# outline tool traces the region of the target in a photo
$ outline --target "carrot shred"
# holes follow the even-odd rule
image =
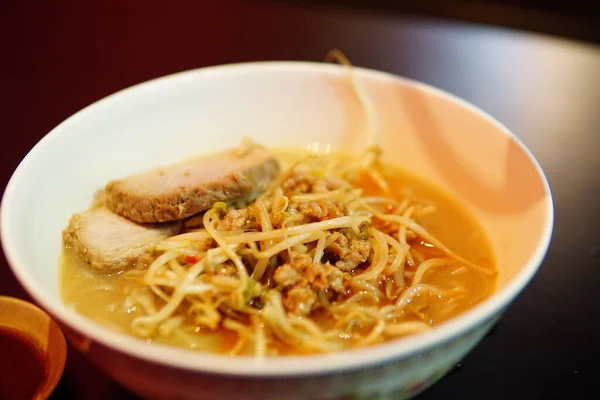
[[[184,258],[184,261],[188,264],[194,264],[198,262],[198,258],[194,256],[188,255],[187,254]]]

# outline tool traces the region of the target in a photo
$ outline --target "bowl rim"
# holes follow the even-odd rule
[[[36,281],[33,275],[26,269],[9,230],[12,218],[11,210],[16,202],[15,191],[30,163],[72,124],[101,108],[107,106],[114,100],[151,86],[168,85],[173,81],[191,79],[204,75],[234,74],[265,70],[282,70],[291,74],[338,75],[347,73],[343,66],[318,62],[290,61],[261,61],[219,65],[188,70],[152,79],[126,88],[109,95],[87,106],[66,119],[44,136],[26,155],[13,173],[5,190],[0,207],[0,237],[5,255],[12,270],[25,289],[41,307],[81,334],[106,347],[135,358],[169,367],[203,373],[255,377],[270,377],[336,374],[388,364],[423,352],[467,333],[499,314],[529,283],[541,265],[550,244],[554,220],[554,207],[549,183],[539,164],[528,148],[502,124],[482,109],[450,93],[427,84],[386,72],[358,67],[354,67],[355,76],[364,79],[384,81],[393,84],[409,85],[457,104],[486,119],[505,135],[511,138],[526,155],[536,170],[543,184],[546,204],[545,228],[540,237],[534,252],[518,273],[503,287],[476,306],[424,333],[364,348],[324,354],[258,358],[251,356],[232,357],[225,355],[191,351],[158,344],[149,345],[140,339],[113,331],[79,314],[65,305],[60,298],[49,295]]]

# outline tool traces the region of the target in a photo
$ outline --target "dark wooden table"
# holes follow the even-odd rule
[[[22,157],[48,131],[75,111],[117,90],[165,74],[209,65],[252,60],[321,60],[329,48],[340,47],[355,64],[392,72],[427,82],[469,100],[502,121],[531,149],[549,177],[555,200],[556,220],[552,246],[538,275],[505,315],[495,330],[452,373],[422,395],[420,399],[456,398],[473,399],[526,399],[599,398],[600,314],[600,47],[553,37],[470,24],[274,2],[196,2],[192,5],[166,7],[164,2],[132,2],[77,1],[49,2],[4,0],[0,5],[1,96],[2,128],[0,171],[2,189]],[[60,399],[125,399],[134,397],[100,372],[82,356],[70,348],[66,371],[53,397]],[[0,268],[0,294],[27,297],[2,257]]]

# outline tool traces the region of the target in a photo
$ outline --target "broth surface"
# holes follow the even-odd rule
[[[495,270],[494,258],[486,236],[468,210],[437,188],[393,166],[385,165],[382,169],[383,174],[390,184],[395,198],[399,201],[407,197],[422,204],[435,206],[435,212],[419,218],[418,222],[455,252],[472,263]],[[60,290],[63,301],[82,314],[111,329],[128,334],[132,334],[130,326],[133,319],[142,315],[137,307],[124,305],[124,300],[137,283],[119,273],[109,275],[94,270],[66,248],[61,259]],[[487,276],[468,268],[457,271],[455,267],[445,266],[426,271],[422,283],[432,284],[445,291],[457,287],[463,288],[467,292],[451,301],[426,294],[417,295],[403,313],[406,320],[424,321],[434,326],[451,318],[472,307],[495,291],[496,276]],[[236,335],[225,329],[210,330],[202,327],[196,327],[193,332],[185,337],[174,335],[168,338],[160,336],[146,341],[223,353],[229,352],[236,343]],[[296,150],[275,150],[284,168],[298,160],[306,153]],[[411,247],[427,258],[441,256],[442,252],[426,243],[419,243]],[[381,194],[379,188],[371,181],[362,178],[360,186],[367,197]],[[311,317],[323,327],[332,322],[317,310]],[[293,353],[285,345],[279,344],[275,354],[283,355]],[[412,272],[416,269],[407,266],[405,271]]]

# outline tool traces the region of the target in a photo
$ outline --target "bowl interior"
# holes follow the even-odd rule
[[[358,152],[367,143],[365,114],[349,86],[346,71],[338,66],[303,63],[256,63],[204,69],[182,73],[137,86],[108,97],[78,113],[60,125],[37,145],[18,168],[7,188],[2,206],[2,238],[6,253],[19,279],[42,305],[72,324],[80,320],[59,301],[57,260],[61,250],[61,232],[73,213],[88,208],[95,191],[110,180],[175,160],[232,146],[245,135],[271,147],[303,147],[312,142],[326,143]],[[356,69],[357,76],[365,86],[374,105],[387,161],[398,165],[442,188],[469,207],[488,235],[500,270],[499,289],[507,288],[502,297],[495,296],[456,325],[454,329],[461,329],[487,316],[509,302],[533,275],[547,248],[552,224],[552,207],[549,189],[539,166],[523,146],[498,123],[470,105],[431,87],[378,72]]]

